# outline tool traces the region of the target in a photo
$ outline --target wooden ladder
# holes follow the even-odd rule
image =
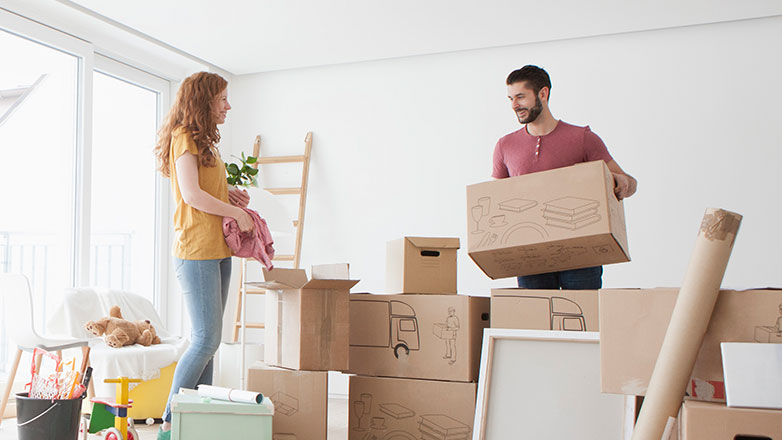
[[[296,232],[296,236],[293,254],[281,255],[275,255],[273,261],[292,261],[294,268],[299,268],[300,262],[307,193],[312,141],[312,133],[308,132],[305,137],[305,142],[304,154],[300,155],[263,157],[259,157],[261,141],[260,135],[256,136],[253,148],[253,156],[259,158],[253,166],[256,170],[260,164],[266,165],[284,163],[302,163],[302,171],[301,186],[297,187],[263,188],[275,195],[299,195],[298,217],[293,222]],[[264,329],[264,323],[258,322],[247,323],[245,319],[242,306],[246,295],[252,294],[259,295],[265,294],[265,289],[246,286],[247,264],[247,259],[242,258],[240,273],[240,294],[238,298],[233,333],[233,343],[238,341],[239,331],[242,327],[244,321],[244,328],[257,329]]]

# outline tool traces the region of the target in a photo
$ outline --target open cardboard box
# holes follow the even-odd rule
[[[274,404],[273,429],[273,439],[298,439],[327,440],[327,420],[328,394],[327,390],[328,372],[322,371],[298,371],[268,366],[260,362],[251,366],[248,370],[247,390],[251,391],[260,392],[269,397]]]
[[[615,198],[613,176],[603,161],[594,161],[557,169],[497,180],[467,186],[468,253],[473,260],[490,278],[494,279],[597,266],[607,264],[630,261],[627,240],[623,203]]]
[[[599,306],[601,341],[601,388],[602,392],[631,395],[645,395],[647,387],[669,323],[678,294],[678,288],[656,288],[652,289],[603,289],[599,291]],[[782,290],[776,289],[744,290],[721,290],[694,367],[687,391],[688,397],[701,400],[725,401],[725,395],[720,342],[769,342],[769,330],[775,325],[781,313],[779,307],[782,302]]]
[[[460,246],[459,238],[417,237],[404,237],[387,242],[386,267],[386,289],[388,293],[441,294],[457,294],[457,251]]]
[[[331,279],[316,279],[308,280],[304,269],[290,269],[276,268],[270,271],[264,269],[264,282],[247,284],[266,288],[266,307],[264,360],[267,364],[294,369],[311,370],[344,370],[348,368],[349,315],[348,297],[350,288],[357,284],[359,280]]]
[[[599,332],[598,305],[598,290],[541,290],[510,288],[492,289],[491,296],[491,328],[547,330],[588,331]]]
[[[463,295],[413,295],[409,294],[393,295],[350,294],[350,349],[349,372],[363,375],[461,381],[476,381],[478,377],[483,330],[489,326],[490,299],[486,297],[474,297]]]
[[[349,440],[380,439],[468,439],[472,437],[477,387],[477,383],[472,383],[358,376],[350,376],[349,381]]]

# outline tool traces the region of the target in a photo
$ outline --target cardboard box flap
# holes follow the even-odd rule
[[[360,280],[335,280],[317,279],[313,279],[306,283],[302,288],[311,289],[320,289],[343,290],[348,290],[358,283]]]
[[[312,279],[341,280],[349,280],[349,263],[342,263],[338,264],[333,264],[311,265],[311,273]]]
[[[431,248],[454,249],[460,249],[460,243],[459,238],[447,238],[417,237],[406,237],[416,248]]]
[[[301,269],[294,269],[276,268],[270,271],[264,268],[263,269],[263,273],[265,282],[252,283],[253,286],[264,287],[270,289],[283,289],[292,288],[297,289],[303,287],[307,282],[307,278],[305,270]]]

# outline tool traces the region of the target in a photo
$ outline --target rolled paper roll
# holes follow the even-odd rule
[[[677,417],[680,406],[717,299],[720,287],[741,221],[741,215],[720,209],[711,208],[706,210],[684,280],[678,296],[666,334],[650,380],[644,401],[631,440],[661,440],[670,417]]]
[[[244,403],[251,403],[260,404],[263,400],[263,396],[261,393],[214,386],[201,384],[198,387],[198,395],[202,397],[207,397],[213,399]]]

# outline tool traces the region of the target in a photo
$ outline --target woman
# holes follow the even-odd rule
[[[223,123],[231,107],[227,99],[227,82],[217,74],[201,72],[184,79],[162,129],[155,150],[161,173],[170,178],[176,206],[173,222],[176,235],[173,248],[174,264],[192,324],[190,345],[177,364],[161,428],[157,438],[166,440],[170,438],[171,420],[170,401],[180,387],[195,388],[197,384],[212,384],[213,356],[219,346],[222,329],[222,318],[227,298],[231,268],[231,253],[225,242],[222,230],[223,217],[235,218],[241,231],[253,230],[252,218],[242,209],[250,200],[246,192],[228,189],[225,168],[216,146],[221,137],[216,126]]]

